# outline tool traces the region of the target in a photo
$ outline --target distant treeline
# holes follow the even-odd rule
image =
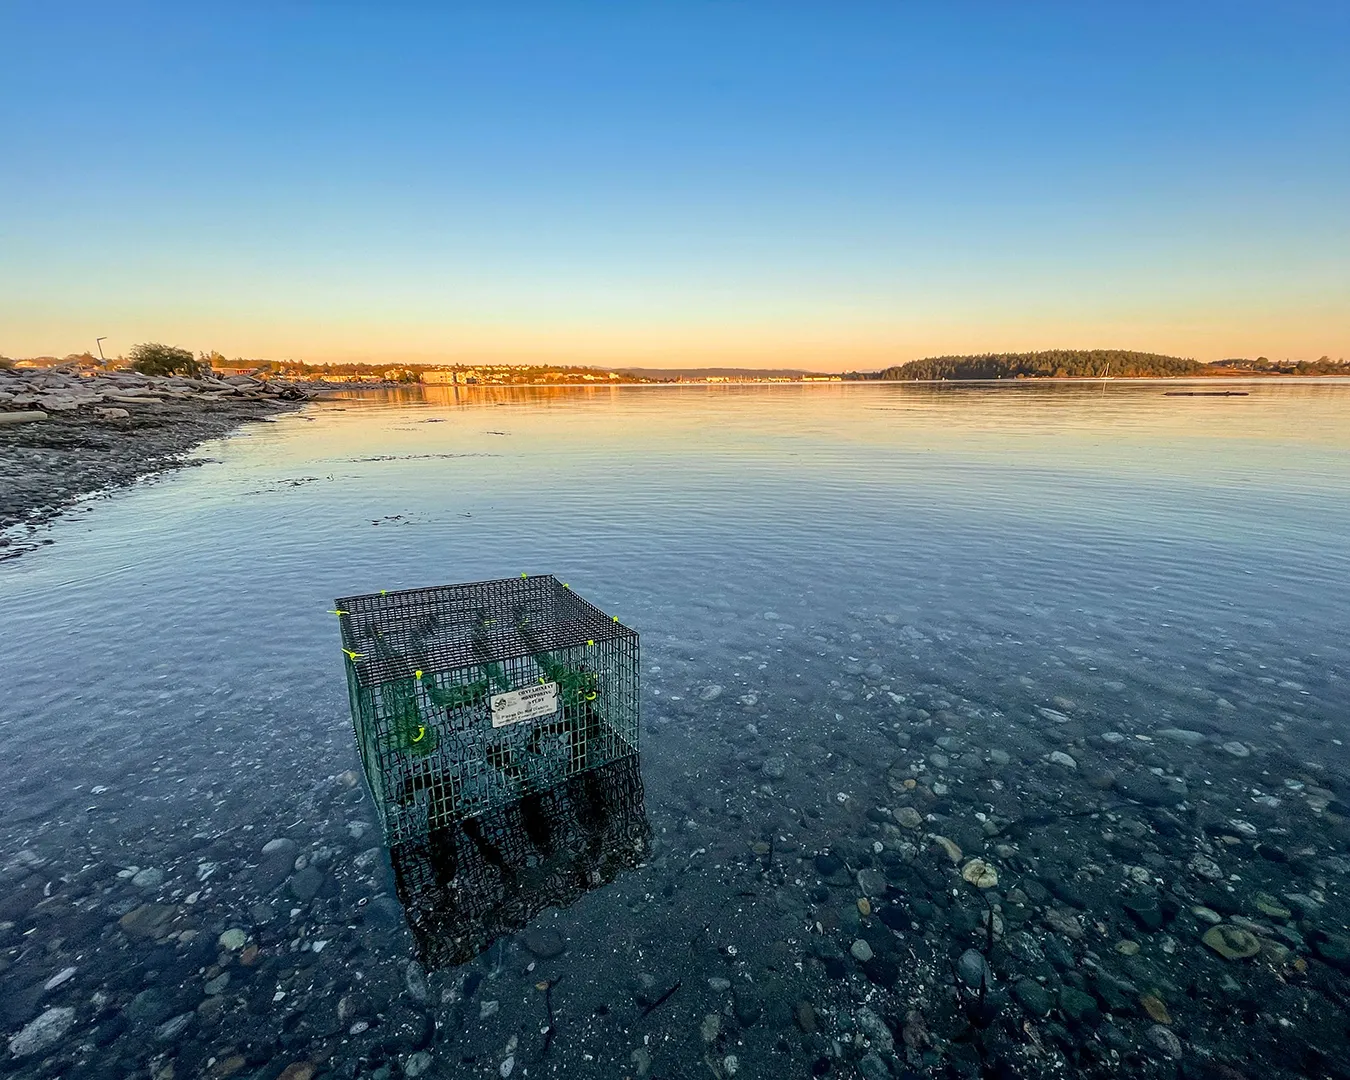
[[[1107,375],[1124,377],[1175,376],[1203,374],[1206,366],[1192,359],[1125,350],[1050,350],[1042,352],[933,357],[887,368],[872,377],[887,380],[990,379],[1028,377],[1101,377]]]
[[[1103,349],[1099,350],[1052,350],[1029,353],[997,353],[926,358],[887,368],[876,373],[846,375],[845,378],[889,380],[961,380],[1054,377],[1174,377],[1216,375],[1239,372],[1310,375],[1323,374],[1350,374],[1350,366],[1325,356],[1316,361],[1273,362],[1262,356],[1254,360],[1232,359],[1204,363],[1191,359],[1137,351]]]

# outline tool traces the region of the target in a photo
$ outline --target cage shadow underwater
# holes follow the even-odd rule
[[[639,646],[637,633],[588,603],[550,575],[366,595],[337,600],[353,723],[364,771],[390,847],[498,809],[578,775],[638,753]]]
[[[433,830],[425,837],[391,846],[397,894],[404,907],[419,960],[430,970],[471,960],[500,937],[521,930],[540,912],[550,906],[567,907],[586,893],[613,882],[621,872],[637,867],[647,856],[650,840],[638,756],[632,755],[570,777],[559,784],[482,815]]]

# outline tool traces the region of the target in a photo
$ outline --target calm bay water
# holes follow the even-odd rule
[[[1329,1068],[1307,1048],[1346,1038],[1296,959],[1341,978],[1333,955],[1344,918],[1340,788],[1350,707],[1350,383],[1257,383],[1246,398],[1166,397],[1177,384],[620,388],[441,391],[325,402],[202,449],[207,463],[102,501],[53,527],[53,545],[1,567],[0,857],[11,899],[0,901],[4,1032],[12,1035],[50,1007],[75,1010],[55,1048],[4,1060],[16,1075],[194,1075],[274,1076],[297,1063],[343,1076],[516,1074],[750,1076],[825,1070],[968,1072],[998,1058],[1028,1072],[1168,1069],[1174,1030],[1185,1055],[1295,1076]],[[332,597],[508,576],[551,572],[643,634],[643,766],[654,845],[648,864],[539,923],[564,935],[565,954],[505,940],[476,962],[419,980],[359,786]],[[971,1027],[947,961],[983,950],[1001,988],[998,1019]],[[1251,933],[1285,949],[1230,962],[1200,942],[1208,923],[1190,909],[1263,921]],[[1251,1048],[1223,1051],[1223,1018],[1245,1002],[1294,1015],[1291,1027],[1253,1025]],[[992,893],[962,885],[932,834],[986,857],[1001,879]],[[1070,800],[1058,842],[986,828],[1039,813]],[[316,871],[298,888],[290,866],[272,881],[260,848],[280,838]],[[1136,893],[1161,896],[1181,912],[1151,930],[1120,905]],[[250,965],[216,938],[237,927],[260,949]],[[1010,993],[1029,979],[1050,994],[1049,1017]],[[1114,1011],[1099,983],[1106,968],[1132,988]],[[1176,1015],[1162,1026],[1137,1000],[1155,992]],[[985,948],[989,896],[999,901],[998,944]],[[1072,952],[1069,968],[1045,958],[1057,934]],[[1072,1016],[1085,988],[1102,1017]],[[1257,887],[1287,918],[1253,907]],[[911,805],[925,824],[896,824]]]

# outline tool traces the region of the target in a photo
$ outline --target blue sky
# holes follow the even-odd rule
[[[1193,356],[1350,356],[1350,4],[757,4],[686,2],[676,4],[422,5],[9,5],[0,10],[0,38],[8,42],[0,94],[0,354],[82,351],[101,333],[115,352],[144,339],[269,358],[620,362],[868,367],[935,353],[1076,346],[1141,348]]]

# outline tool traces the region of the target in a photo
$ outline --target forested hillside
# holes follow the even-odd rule
[[[1038,352],[933,357],[914,361],[884,369],[875,377],[885,380],[987,379],[1026,377],[1101,377],[1106,375],[1124,377],[1181,376],[1205,374],[1206,365],[1190,359],[1136,351],[1103,349],[1099,350],[1053,350]]]

